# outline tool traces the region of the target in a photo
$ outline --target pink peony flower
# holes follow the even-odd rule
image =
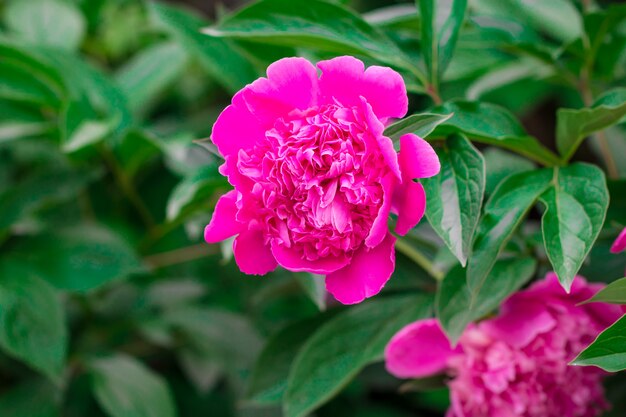
[[[614,253],[618,253],[622,251],[626,250],[626,228],[624,228],[620,234],[618,236],[611,247],[611,252]]]
[[[545,279],[513,295],[504,303],[498,316],[469,327],[461,337],[457,348],[452,348],[436,319],[422,320],[407,326],[395,335],[386,347],[385,355],[388,372],[402,378],[416,378],[444,372],[452,378],[449,382],[451,405],[446,417],[595,417],[607,408],[601,381],[606,374],[598,368],[569,366],[569,362],[603,330],[622,316],[621,307],[603,303],[577,304],[586,300],[602,288],[603,284],[589,284],[581,277],[576,277],[569,295],[562,289],[555,274],[549,273]]]
[[[365,69],[362,62],[352,57],[345,56],[317,63],[321,76],[310,62],[301,58],[286,58],[273,63],[267,70],[267,78],[261,78],[240,90],[215,122],[211,138],[225,159],[220,171],[235,188],[218,201],[211,221],[205,230],[205,241],[214,243],[236,235],[233,246],[235,260],[243,273],[263,275],[280,265],[286,269],[326,275],[326,288],[341,302],[347,304],[357,303],[378,293],[392,274],[395,264],[394,237],[388,230],[387,222],[390,211],[398,215],[396,233],[403,235],[418,223],[425,211],[425,195],[422,186],[412,179],[436,175],[440,167],[437,156],[429,144],[416,135],[408,134],[400,138],[400,154],[395,153],[392,141],[382,134],[388,119],[403,117],[407,111],[408,99],[401,75],[388,68],[373,66]]]

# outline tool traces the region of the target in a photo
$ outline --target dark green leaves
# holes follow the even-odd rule
[[[188,215],[202,208],[208,209],[209,198],[215,193],[217,187],[221,185],[226,185],[223,177],[217,171],[217,167],[213,164],[207,164],[199,169],[197,172],[183,179],[173,190],[168,201],[167,208],[167,216],[168,220],[174,220],[182,216]]]
[[[557,148],[562,155],[564,160],[569,160],[578,148],[583,139],[593,133],[604,129],[616,123],[626,115],[626,89],[618,89],[600,100],[590,108],[574,109],[560,109],[557,113],[557,128],[556,132],[557,140]]]
[[[622,278],[612,282],[601,290],[590,299],[586,301],[587,303],[592,302],[601,302],[617,304],[626,304],[626,278]]]
[[[464,21],[467,0],[438,1],[436,0],[416,0],[417,4],[419,8],[421,17],[421,27],[422,49],[424,60],[428,71],[431,84],[437,86],[439,80],[450,62],[455,47],[459,32]]]
[[[321,327],[306,343],[296,358],[289,377],[288,386],[284,399],[285,413],[287,417],[303,417],[328,400],[340,390],[366,365],[382,358],[384,348],[392,335],[405,325],[417,319],[427,317],[430,312],[432,303],[429,298],[422,296],[405,296],[374,300],[365,304],[349,309]]]
[[[59,380],[64,368],[68,339],[63,309],[56,293],[51,286],[37,276],[28,264],[3,261],[0,266],[0,346],[6,353],[23,361],[55,381]]]
[[[426,137],[440,124],[452,117],[452,114],[444,115],[428,113],[417,114],[411,115],[392,124],[387,127],[384,132],[384,135],[390,138],[394,143],[398,143],[401,136],[408,133],[412,133],[422,138]]]
[[[239,46],[227,40],[209,37],[201,34],[200,29],[207,24],[194,15],[179,9],[163,4],[150,2],[150,9],[157,24],[171,34],[187,49],[193,53],[210,74],[232,92],[237,91],[246,84],[257,78],[258,72],[250,62],[249,58]]]
[[[520,154],[545,165],[559,164],[560,160],[556,155],[546,148],[536,139],[528,135],[514,115],[507,110],[497,105],[485,103],[462,101],[452,101],[432,109],[436,113],[446,114],[454,113],[453,117],[435,129],[432,136],[446,136],[453,133],[463,133],[471,140],[504,148]]]
[[[426,215],[432,227],[444,241],[464,267],[473,241],[474,234],[480,215],[485,186],[485,162],[478,150],[464,137],[460,135],[453,135],[448,138],[444,147],[437,150],[441,166],[441,171],[437,176],[421,180],[426,192],[428,203],[426,209]]]
[[[95,360],[90,365],[94,394],[100,405],[110,417],[173,417],[177,415],[173,397],[165,381],[159,376],[131,357],[119,355],[114,357]]]
[[[205,29],[206,33],[211,35],[267,43],[290,46],[307,47],[336,53],[361,54],[410,71],[415,71],[414,65],[410,63],[402,51],[380,31],[372,27],[352,11],[340,5],[318,0],[308,0],[305,6],[291,0],[261,0],[250,5],[227,17],[217,27]]]
[[[468,285],[472,293],[477,293],[482,287],[495,262],[498,255],[524,217],[539,197],[550,185],[552,178],[552,171],[548,169],[519,173],[506,178],[497,188],[485,206],[476,236],[471,256],[468,263],[467,273]]]
[[[626,314],[610,327],[599,335],[593,343],[583,351],[579,355],[572,363],[575,365],[592,365],[597,366],[609,372],[617,372],[626,369]]]
[[[467,284],[466,271],[458,266],[449,271],[441,283],[437,294],[436,309],[438,319],[451,341],[456,342],[469,323],[482,317],[498,307],[501,302],[512,293],[522,287],[534,274],[536,267],[536,262],[529,258],[498,260],[480,288],[473,292]]]
[[[542,218],[542,228],[546,252],[563,287],[568,290],[575,276],[596,239],[603,224],[608,206],[609,198],[605,177],[602,171],[595,166],[577,163],[564,168],[555,168],[550,188],[541,196],[541,200],[547,209]]]

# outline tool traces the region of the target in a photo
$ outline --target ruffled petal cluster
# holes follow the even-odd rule
[[[597,368],[567,365],[575,356],[593,341],[598,334],[621,316],[622,311],[620,307],[603,303],[577,304],[588,299],[602,288],[602,284],[589,284],[581,277],[575,278],[570,295],[562,289],[555,274],[551,273],[546,278],[527,289],[511,296],[503,305],[499,315],[468,328],[461,337],[458,346],[453,349],[436,319],[421,320],[406,327],[394,336],[387,346],[385,354],[387,370],[400,378],[416,378],[444,372],[449,376],[451,406],[446,417],[592,417],[600,415],[607,407],[601,382],[606,373]]]
[[[365,69],[362,61],[346,56],[317,63],[322,76],[310,62],[301,58],[286,58],[272,64],[267,71],[267,78],[261,78],[239,91],[214,124],[211,138],[226,161],[219,170],[235,188],[218,201],[211,221],[205,230],[205,241],[214,243],[236,235],[233,246],[235,260],[243,273],[263,275],[280,265],[286,269],[326,275],[326,287],[341,303],[354,304],[378,293],[392,274],[395,265],[394,238],[387,226],[389,214],[393,211],[398,217],[396,232],[402,235],[418,223],[425,211],[425,195],[422,186],[413,179],[434,176],[439,170],[439,160],[430,145],[414,134],[401,136],[399,154],[395,151],[392,141],[382,133],[389,119],[402,117],[407,113],[408,99],[401,75],[388,68],[373,66]]]

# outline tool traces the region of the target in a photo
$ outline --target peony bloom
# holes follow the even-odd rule
[[[611,252],[614,253],[618,253],[622,251],[626,250],[626,228],[624,228],[620,234],[618,236],[614,242],[611,248]]]
[[[401,75],[388,68],[373,66],[365,69],[362,62],[352,57],[345,56],[317,63],[321,76],[310,62],[301,58],[286,58],[273,63],[267,70],[267,78],[260,78],[237,93],[228,107],[220,115],[213,128],[211,139],[226,160],[219,170],[235,188],[218,201],[211,221],[205,230],[205,241],[214,243],[236,235],[233,246],[235,260],[243,273],[263,275],[280,265],[286,269],[326,275],[326,288],[341,302],[347,304],[357,303],[378,293],[392,274],[395,265],[394,238],[387,226],[390,211],[398,215],[396,233],[403,235],[420,221],[425,209],[425,195],[422,186],[412,180],[437,174],[440,166],[436,154],[427,142],[412,134],[401,136],[399,155],[394,149],[393,142],[382,134],[389,119],[403,117],[407,111],[408,99]]]
[[[453,349],[436,319],[422,320],[407,326],[392,338],[385,350],[386,365],[389,372],[401,378],[417,378],[444,372],[451,378],[449,382],[451,406],[446,417],[594,417],[607,408],[601,381],[605,373],[598,368],[567,365],[582,350],[593,341],[598,334],[621,316],[621,307],[602,303],[577,304],[589,298],[601,288],[602,284],[589,284],[581,277],[576,277],[569,295],[562,289],[555,274],[551,273],[546,278],[527,289],[513,295],[504,303],[498,316],[469,327],[461,337],[457,347]]]

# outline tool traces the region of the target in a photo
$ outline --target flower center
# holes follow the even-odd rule
[[[310,261],[329,256],[345,256],[360,247],[369,232],[383,200],[383,191],[380,180],[389,170],[379,150],[376,138],[371,135],[364,117],[357,108],[345,108],[334,105],[326,105],[291,114],[288,118],[278,119],[274,127],[266,132],[265,139],[248,152],[239,151],[238,171],[253,182],[252,191],[248,197],[253,199],[258,210],[255,216],[267,239],[298,251]]]

